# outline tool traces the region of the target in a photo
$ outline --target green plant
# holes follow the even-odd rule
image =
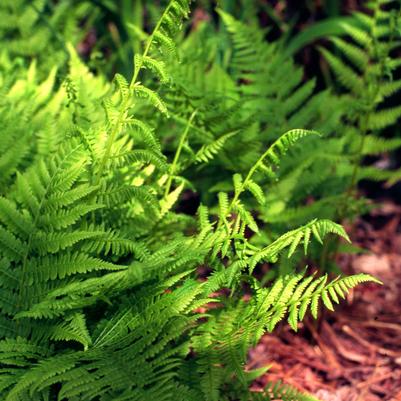
[[[380,131],[395,124],[401,116],[401,106],[387,107],[386,100],[398,92],[401,87],[400,81],[393,80],[393,72],[399,67],[400,63],[392,54],[399,48],[400,28],[400,9],[396,7],[387,9],[382,6],[397,5],[392,1],[376,1],[367,4],[373,14],[354,12],[354,24],[342,22],[343,35],[348,35],[352,42],[346,42],[340,35],[330,38],[338,54],[334,54],[326,49],[320,48],[333,72],[343,88],[349,92],[353,106],[347,115],[349,124],[356,128],[358,136],[355,152],[356,161],[354,172],[351,179],[350,188],[354,187],[357,179],[361,157],[374,152],[380,153],[391,150],[399,146],[399,140],[387,141],[379,136]],[[380,174],[385,178],[391,178],[394,174],[390,173]]]
[[[400,138],[384,138],[382,132],[396,123],[401,116],[401,106],[397,103],[389,107],[389,99],[401,89],[400,80],[393,80],[393,73],[400,65],[399,60],[392,55],[399,47],[401,12],[398,2],[380,0],[365,4],[370,13],[355,12],[350,22],[344,21],[340,23],[342,34],[329,38],[335,48],[335,53],[321,47],[322,53],[340,84],[347,92],[350,107],[345,117],[344,136],[347,140],[351,158],[351,173],[347,177],[347,186],[344,200],[338,204],[338,219],[342,219],[352,213],[352,206],[358,181],[362,179],[385,180],[390,184],[396,182],[400,176],[400,171],[385,170],[371,166],[363,166],[363,159],[367,156],[377,155],[397,149],[401,143]],[[322,261],[324,265],[329,256],[329,243],[327,243]],[[351,40],[346,41],[340,36],[346,36]],[[333,249],[337,251],[337,242]]]
[[[364,157],[376,155],[396,149],[401,145],[400,138],[386,139],[381,135],[382,129],[398,120],[398,107],[373,114],[367,111],[366,104],[370,102],[372,88],[381,86],[382,78],[387,82],[381,90],[389,93],[397,89],[398,82],[389,80],[384,74],[397,66],[397,59],[387,60],[388,49],[395,49],[398,21],[393,12],[383,13],[380,20],[382,45],[365,33],[358,31],[356,20],[341,19],[337,28],[341,32],[358,32],[368,47],[366,51],[376,53],[378,47],[382,48],[379,62],[367,61],[373,58],[360,50],[349,51],[350,44],[333,39],[337,44],[341,43],[355,59],[370,66],[359,79],[352,70],[337,71],[345,81],[356,81],[367,91],[355,90],[352,94],[337,91],[333,88],[317,92],[315,80],[306,81],[303,77],[303,70],[292,62],[282,39],[271,43],[266,42],[264,31],[256,26],[244,24],[223,11],[218,11],[233,43],[224,39],[224,49],[218,47],[226,33],[216,33],[208,23],[190,35],[181,45],[182,59],[192,61],[178,65],[171,61],[173,73],[179,86],[165,93],[178,126],[182,125],[190,113],[196,110],[196,115],[192,121],[191,134],[187,139],[186,154],[182,155],[181,172],[200,193],[204,202],[214,204],[210,191],[234,190],[228,179],[229,171],[246,172],[264,148],[276,140],[283,130],[289,130],[300,126],[319,131],[323,138],[309,137],[290,156],[283,159],[275,182],[275,176],[266,179],[265,203],[258,205],[248,198],[247,205],[258,211],[258,216],[265,224],[260,235],[253,238],[254,243],[272,241],[284,231],[317,217],[338,221],[358,215],[368,206],[362,197],[354,198],[353,193],[359,181],[367,180],[395,182],[399,176],[399,171],[384,170],[364,163]],[[337,269],[330,254],[336,253],[338,243],[329,241],[321,253],[320,249],[313,250],[314,260],[319,260],[322,269]],[[190,168],[195,157],[191,151],[198,145],[215,149],[217,154],[210,153],[209,163],[196,169]],[[368,120],[368,115],[381,121],[375,132],[366,132],[361,123]],[[385,97],[380,96],[373,101],[381,103]],[[332,55],[338,66],[342,61]],[[374,19],[366,15],[367,20],[374,24]],[[199,99],[208,98],[208,105]],[[360,21],[365,14],[357,14]],[[169,133],[176,128],[169,126]],[[166,125],[159,121],[154,124]]]
[[[69,71],[62,85],[56,87],[53,73],[44,82],[37,74],[34,62],[27,72],[21,64],[17,69],[6,55],[1,59],[0,78],[2,83],[0,161],[2,171],[0,191],[0,396],[5,400],[175,400],[268,400],[280,397],[284,400],[311,400],[315,398],[278,384],[268,385],[263,393],[250,393],[249,384],[267,369],[248,371],[244,368],[248,351],[266,331],[271,331],[285,318],[294,330],[309,310],[316,318],[320,301],[329,309],[359,283],[377,280],[366,274],[331,279],[326,275],[309,275],[306,270],[280,275],[267,286],[252,273],[261,262],[277,263],[282,256],[293,258],[301,246],[306,253],[313,242],[321,242],[329,232],[349,240],[342,226],[327,219],[314,219],[292,230],[284,230],[262,245],[249,238],[249,232],[259,233],[259,224],[253,214],[253,205],[265,206],[265,184],[279,177],[276,169],[285,162],[287,152],[299,152],[298,142],[319,140],[315,131],[283,125],[284,134],[272,133],[270,146],[261,141],[248,153],[236,170],[233,162],[222,156],[221,150],[237,137],[252,143],[243,132],[254,132],[255,137],[263,125],[259,120],[250,128],[246,127],[256,113],[247,111],[256,107],[252,99],[244,108],[240,96],[217,109],[217,136],[207,128],[213,125],[206,90],[185,108],[185,99],[193,100],[179,78],[185,69],[191,70],[191,58],[182,58],[183,67],[174,73],[171,61],[179,52],[175,35],[189,11],[189,0],[171,0],[151,33],[146,35],[143,53],[135,55],[133,76],[129,82],[118,73],[111,84],[102,76],[95,76],[80,60],[73,48],[69,45]],[[216,202],[200,206],[196,217],[184,215],[174,209],[187,182],[183,169],[202,162],[205,167],[218,161],[231,172],[222,172],[227,189],[219,187]],[[161,132],[168,125],[180,133],[172,153]],[[224,116],[242,109],[245,115],[233,116],[236,128],[224,126]],[[198,141],[193,144],[191,135],[196,132]],[[250,300],[244,299],[246,283]],[[167,158],[162,151],[162,145],[167,148]],[[212,96],[213,106],[220,97]],[[166,94],[166,103],[158,93]],[[171,84],[170,89],[158,86]]]

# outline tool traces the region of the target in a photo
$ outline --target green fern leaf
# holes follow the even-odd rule
[[[166,106],[157,93],[150,89],[142,85],[138,84],[137,83],[134,87],[134,93],[139,96],[147,98],[155,108],[159,110],[159,111],[167,116],[168,116],[168,111]]]
[[[122,75],[117,73],[118,74],[115,74],[114,78],[118,86],[120,92],[123,99],[126,99],[129,95],[129,84],[126,79]]]
[[[397,106],[392,108],[381,110],[369,115],[368,128],[374,130],[382,129],[394,124],[400,119],[401,115],[401,106]]]
[[[340,83],[346,88],[350,90],[355,93],[359,92],[363,89],[363,85],[361,80],[355,72],[349,67],[345,64],[337,57],[324,48],[319,48],[324,57],[328,62],[333,71],[337,77]]]
[[[87,328],[85,316],[81,313],[76,313],[71,316],[67,318],[65,322],[55,327],[51,335],[51,338],[58,341],[75,341],[80,343],[84,346],[84,350],[88,349],[92,342]]]
[[[245,189],[248,189],[252,194],[260,205],[264,205],[266,199],[264,195],[264,193],[262,189],[258,184],[251,180],[248,180],[247,184]]]
[[[195,154],[195,160],[197,163],[204,162],[208,162],[214,158],[221,150],[225,144],[226,141],[230,138],[237,134],[237,132],[233,132],[224,135],[219,138],[210,144],[206,145],[203,145],[201,149]]]

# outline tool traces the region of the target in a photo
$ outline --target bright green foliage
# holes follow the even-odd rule
[[[302,83],[302,71],[282,55],[279,43],[267,44],[258,28],[246,26],[225,13],[219,12],[234,43],[231,64],[221,66],[214,57],[215,44],[212,39],[197,47],[207,35],[201,28],[180,39],[180,30],[190,11],[189,0],[170,0],[151,33],[142,32],[135,54],[131,80],[117,73],[110,84],[104,76],[93,74],[78,56],[72,45],[65,45],[69,62],[61,83],[56,80],[56,66],[44,79],[34,60],[28,69],[12,60],[13,49],[5,49],[0,58],[1,101],[0,106],[0,317],[0,399],[7,401],[90,401],[181,400],[208,401],[261,400],[306,401],[315,399],[278,383],[268,385],[262,393],[249,392],[249,384],[268,369],[245,370],[248,351],[264,334],[286,320],[294,330],[309,311],[316,318],[321,305],[330,310],[357,284],[378,281],[366,274],[333,278],[326,274],[308,275],[300,258],[312,249],[320,249],[328,234],[350,241],[343,228],[320,210],[325,207],[336,208],[331,182],[348,178],[353,167],[343,150],[350,144],[348,135],[334,135],[334,127],[343,127],[344,109],[327,111],[326,101],[333,107],[349,103],[327,91],[314,95],[314,81]],[[195,217],[178,212],[182,193],[188,187],[202,192],[204,202]],[[387,142],[367,134],[363,154],[394,149],[398,141]],[[254,273],[263,262],[279,268],[273,281],[259,280]],[[288,259],[295,262],[293,272],[280,275],[280,266]],[[303,201],[309,193],[318,194],[315,206],[304,206]],[[323,192],[313,192],[327,176],[331,181]],[[329,160],[339,164],[337,175],[330,170]],[[320,178],[314,176],[323,165],[327,165]],[[249,300],[244,300],[244,283],[248,289]],[[347,49],[353,58],[360,54],[354,49]],[[396,90],[387,86],[386,93]]]
[[[288,153],[290,157],[283,157],[279,168],[264,169],[265,178],[259,189],[251,181],[247,183],[248,189],[261,205],[256,207],[247,197],[244,202],[259,211],[261,218],[270,225],[273,240],[286,229],[292,229],[315,218],[338,219],[337,213],[353,176],[358,138],[352,137],[349,127],[344,131],[344,118],[350,107],[349,98],[336,96],[328,90],[316,93],[314,80],[304,82],[302,69],[294,64],[282,50],[282,42],[265,42],[264,32],[256,26],[246,25],[223,12],[218,12],[230,35],[223,63],[213,55],[219,51],[218,40],[223,40],[223,33],[210,32],[210,27],[204,26],[191,34],[181,45],[182,63],[177,65],[172,59],[173,88],[164,90],[173,124],[158,121],[160,131],[175,132],[178,139],[192,112],[197,112],[184,143],[179,169],[175,171],[190,181],[201,194],[203,203],[213,205],[215,198],[209,193],[236,189],[231,183],[231,174],[238,173],[243,177],[259,156],[284,132],[302,127],[320,132],[322,138],[310,136]],[[357,178],[367,178],[373,169],[361,169]],[[209,160],[209,164],[193,169],[194,157],[196,162]],[[304,205],[312,197],[316,201],[312,204]],[[392,144],[393,148],[400,145],[396,139]],[[356,207],[356,202],[349,202]]]

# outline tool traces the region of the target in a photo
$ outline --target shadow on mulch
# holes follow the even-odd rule
[[[346,273],[369,273],[380,279],[385,284],[381,286],[374,284],[361,285],[350,294],[345,305],[333,314],[327,314],[318,322],[307,321],[301,325],[298,333],[294,333],[286,326],[282,326],[280,331],[272,335],[265,335],[257,347],[250,352],[248,368],[254,368],[271,365],[270,371],[254,383],[255,390],[264,387],[267,382],[280,380],[312,394],[324,401],[401,401],[401,207],[386,201],[365,219],[357,221],[351,229],[353,243],[371,252],[360,255],[342,255],[338,262]]]

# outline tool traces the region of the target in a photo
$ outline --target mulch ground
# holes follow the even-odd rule
[[[312,394],[324,401],[401,401],[401,222],[401,207],[386,201],[367,217],[356,222],[351,229],[353,244],[367,249],[369,253],[340,256],[338,262],[344,271],[348,273],[364,272],[374,275],[383,282],[383,287],[375,284],[362,285],[352,292],[345,303],[334,314],[326,313],[318,322],[310,320],[305,322],[296,334],[286,325],[272,335],[265,335],[257,347],[249,353],[249,368],[271,365],[269,371],[254,384],[255,389],[264,387],[267,382],[280,380]]]

